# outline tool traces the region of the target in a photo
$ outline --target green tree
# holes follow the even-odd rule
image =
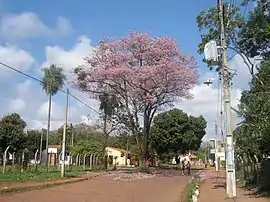
[[[43,71],[44,75],[42,81],[42,85],[43,89],[48,96],[49,103],[48,110],[48,121],[47,125],[46,144],[46,161],[48,161],[48,148],[49,140],[50,128],[51,110],[51,106],[52,96],[56,94],[64,85],[66,78],[66,77],[63,71],[63,68],[56,66],[54,64],[47,68],[44,68]]]
[[[247,20],[245,24],[243,25],[239,35],[240,36],[238,44],[244,49],[249,57],[262,56],[266,57],[270,57],[270,53],[269,49],[270,45],[270,2],[267,0],[259,0],[257,3],[257,7],[249,13],[248,19]]]
[[[43,132],[36,130],[28,130],[26,136],[25,134],[26,142],[26,146],[29,151],[34,153],[38,150],[40,150],[41,137],[42,137],[42,141],[45,142],[45,135],[44,137]],[[42,144],[42,149],[45,149],[46,144]]]
[[[86,155],[95,154],[101,154],[102,152],[102,143],[97,141],[94,141],[90,139],[88,140],[82,140],[78,141],[74,147],[72,149],[71,153],[76,154]]]
[[[192,116],[188,116],[186,113],[181,110],[177,109],[173,109],[163,113],[158,114],[154,119],[154,124],[151,129],[152,146],[156,151],[159,155],[169,153],[178,154],[187,152],[191,150],[198,150],[200,146],[201,141],[205,134],[206,124],[207,124],[203,116],[196,117]]]
[[[26,126],[26,122],[22,119],[20,115],[16,113],[12,113],[12,114],[5,115],[0,121],[0,146],[2,149],[2,153],[10,144],[10,147],[9,151],[17,151],[24,148],[25,144],[25,135],[24,130]]]
[[[251,75],[254,75],[255,65],[253,61],[249,57],[248,50],[244,47],[243,47],[239,41],[241,41],[241,34],[242,27],[246,27],[245,26],[246,21],[244,17],[241,13],[241,8],[239,4],[239,6],[233,5],[229,5],[228,3],[224,3],[224,16],[225,34],[228,48],[231,55],[230,59],[237,54],[242,58],[249,71]],[[217,6],[211,7],[206,10],[200,12],[197,17],[197,25],[201,33],[201,40],[198,46],[198,53],[202,55],[204,51],[204,47],[206,43],[212,40],[219,42],[220,40],[220,24]],[[244,2],[244,6],[249,2]],[[217,72],[219,69],[217,67]]]
[[[103,152],[103,160],[104,168],[107,169],[107,157],[106,148],[108,145],[108,140],[110,133],[114,131],[116,129],[114,125],[116,125],[113,123],[115,123],[113,118],[115,110],[119,107],[117,101],[116,103],[117,97],[114,95],[109,95],[108,93],[104,93],[100,95],[99,96],[100,106],[99,108],[102,113],[101,112],[101,116],[103,121],[103,132],[104,136],[103,147],[102,154]],[[108,128],[108,124],[109,122],[109,126]]]
[[[250,90],[243,92],[240,100],[239,109],[239,114],[243,119],[240,125],[236,128],[234,132],[234,136],[236,143],[236,154],[238,158],[238,162],[242,163],[238,168],[240,173],[243,172],[244,180],[250,182],[256,182],[259,187],[264,187],[258,176],[259,176],[259,171],[264,168],[258,166],[258,162],[262,163],[265,156],[270,156],[270,147],[269,143],[270,139],[270,92],[269,94],[270,84],[269,78],[270,72],[270,61],[265,61],[262,62],[257,74],[254,75],[250,84]],[[261,179],[269,180],[270,179],[262,175]]]

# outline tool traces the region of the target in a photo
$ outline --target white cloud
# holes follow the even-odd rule
[[[31,12],[23,12],[25,13],[13,14],[8,14],[3,16],[0,23],[0,32],[2,36],[3,37],[7,40],[18,40],[22,39],[39,37],[46,36],[62,36],[68,34],[72,31],[72,27],[69,21],[66,19],[62,17],[58,17],[56,27],[52,28],[45,24],[35,13]]]
[[[19,47],[7,45],[5,46],[0,46],[0,61],[10,66],[19,70],[26,71],[35,63],[35,59],[31,56],[31,54],[24,50],[17,48]],[[11,74],[13,71],[4,66],[0,65],[0,77],[3,77]]]
[[[217,78],[217,74],[218,73],[214,72],[210,73],[208,72],[204,75],[202,75],[203,81],[210,78],[216,78],[213,86],[209,86],[202,84],[195,86],[192,92],[195,97],[191,100],[187,100],[179,103],[175,106],[182,109],[188,113],[195,116],[203,115],[207,121],[207,134],[205,140],[215,136],[214,133],[214,127],[215,123],[219,117],[217,117],[217,110],[219,114],[222,106],[223,114],[225,116],[224,110],[223,101],[221,102],[219,97],[222,92],[222,96],[224,91],[218,90],[216,83],[218,82]],[[249,89],[248,84],[251,78],[248,70],[240,56],[236,56],[229,64],[229,68],[237,73],[233,79],[233,84],[231,88],[231,105],[236,108],[239,103],[239,98],[240,100],[242,90]],[[232,111],[233,128],[235,128],[237,124],[240,120],[235,113]],[[219,128],[219,132],[221,123],[218,121]],[[220,135],[217,137],[220,138]]]
[[[20,112],[23,108],[24,110],[25,104],[24,100],[23,100],[19,98],[15,99],[11,99],[9,104],[9,108],[10,110],[19,112],[19,110]]]
[[[63,107],[58,105],[53,101],[51,103],[51,110],[52,108],[51,115],[51,120],[54,121],[58,121],[63,120],[64,114],[62,117],[62,115],[64,111]],[[37,111],[38,119],[44,121],[42,120],[46,120],[48,116],[48,108],[49,102],[47,101],[41,104],[41,105]]]
[[[13,106],[13,111],[21,111],[28,124],[28,128],[35,128],[37,129],[46,128],[47,123],[48,105],[48,98],[42,90],[41,86],[34,81],[26,80],[25,82],[17,84],[16,88],[17,92],[16,96],[14,96],[17,100],[12,103],[7,106]],[[201,114],[205,117],[208,122],[207,135],[208,138],[212,136],[214,132],[214,123],[217,118],[217,101],[218,90],[215,83],[217,83],[217,79],[216,79],[213,86],[207,86],[202,84],[195,86],[192,91],[194,95],[194,99],[181,102],[175,106],[182,109],[192,115],[197,116]],[[84,62],[83,58],[90,55],[94,49],[90,43],[90,39],[84,36],[81,36],[73,47],[68,50],[58,46],[47,46],[45,49],[46,60],[40,67],[45,67],[51,64],[55,64],[63,67],[70,80],[73,79],[70,74],[73,69]],[[241,57],[235,57],[230,63],[230,69],[236,69],[237,74],[234,79],[231,94],[232,105],[237,106],[241,93],[241,89],[247,89],[250,76],[247,69],[241,60]],[[8,51],[0,47],[0,59],[7,58],[12,66],[27,70],[35,61],[30,54],[15,47],[6,46],[8,47]],[[93,122],[97,119],[98,115],[82,104],[70,97],[69,122],[75,123],[82,122],[89,123]],[[51,121],[52,129],[55,129],[64,123],[65,94],[59,93],[55,96],[53,96]],[[86,95],[72,89],[72,93],[85,102],[94,109],[98,109],[98,102],[91,99]],[[215,72],[207,72],[200,79],[205,80],[211,78],[218,78]],[[238,121],[234,113],[233,118],[235,123]],[[5,54],[1,55],[1,49]],[[16,105],[18,109],[14,108]],[[23,106],[23,102],[26,104]]]
[[[71,73],[73,69],[84,63],[84,62],[83,58],[90,55],[94,49],[90,42],[91,42],[90,39],[85,36],[80,36],[77,41],[77,42],[72,49],[68,50],[64,50],[64,49],[58,46],[47,46],[45,49],[46,61],[42,64],[42,68],[50,65],[53,64],[63,67],[69,79],[71,79]]]

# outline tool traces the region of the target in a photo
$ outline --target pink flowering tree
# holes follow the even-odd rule
[[[192,57],[188,57],[179,51],[177,44],[173,39],[165,37],[154,38],[145,33],[130,32],[128,36],[120,39],[106,39],[100,42],[92,55],[86,58],[86,64],[75,69],[76,80],[75,83],[78,89],[91,95],[97,97],[104,94],[113,96],[117,107],[114,111],[114,116],[115,120],[125,126],[127,130],[136,136],[140,160],[140,166],[145,166],[145,162],[148,152],[148,146],[150,135],[150,127],[155,114],[167,106],[172,106],[175,101],[192,98],[190,91],[197,82],[198,75],[196,69],[196,63]]]

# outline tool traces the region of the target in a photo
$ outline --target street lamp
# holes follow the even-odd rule
[[[212,85],[213,83],[213,79],[209,79],[205,81],[202,83],[208,86]]]

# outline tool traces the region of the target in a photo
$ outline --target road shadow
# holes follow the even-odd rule
[[[248,191],[249,192],[243,195],[245,195],[250,197],[251,198],[270,198],[270,192],[269,190],[265,190],[258,188],[254,186],[241,186],[240,188],[244,189]]]
[[[213,185],[212,189],[225,189],[226,187],[226,178],[222,176],[218,176],[216,177],[212,177],[213,180],[212,185]]]

